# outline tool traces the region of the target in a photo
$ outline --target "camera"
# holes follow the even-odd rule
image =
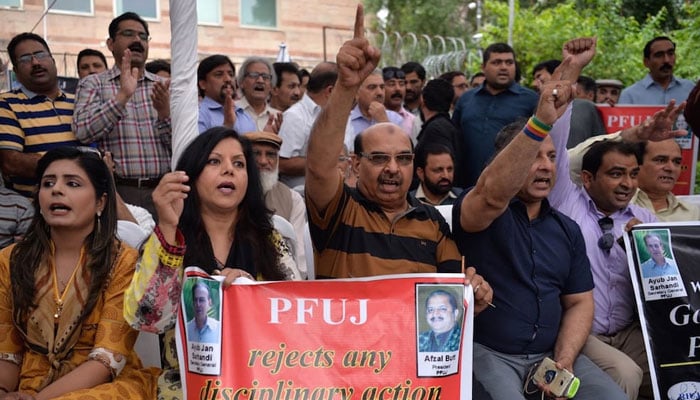
[[[567,370],[557,368],[555,361],[546,356],[539,364],[532,378],[535,383],[548,386],[552,394],[557,397],[562,397],[571,398],[575,396],[580,385],[580,380]]]

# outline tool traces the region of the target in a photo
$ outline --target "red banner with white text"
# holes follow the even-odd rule
[[[471,399],[473,291],[463,286],[463,274],[412,274],[341,280],[262,282],[243,281],[224,288],[221,282],[195,268],[187,268],[185,277],[178,326],[178,353],[185,398],[207,400],[229,399],[248,400],[343,399],[441,399],[446,400]]]
[[[640,124],[656,112],[664,108],[662,105],[617,105],[613,107],[606,105],[600,104],[596,105],[608,133],[613,133]],[[685,136],[675,140],[680,144],[682,156],[681,173],[674,188],[673,193],[677,195],[693,195],[697,157],[697,140],[692,133],[681,112],[675,124],[675,129],[687,129],[689,133]]]

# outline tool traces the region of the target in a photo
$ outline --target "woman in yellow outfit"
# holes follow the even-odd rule
[[[29,231],[22,242],[0,251],[0,399],[154,399],[158,369],[143,370],[133,348],[138,332],[130,328],[123,316],[123,294],[132,277],[137,257],[136,251],[115,239],[116,219],[116,198],[111,173],[97,153],[66,147],[49,151],[39,161],[37,169],[40,184],[34,200],[36,211]]]

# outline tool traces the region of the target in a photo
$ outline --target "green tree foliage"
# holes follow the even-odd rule
[[[598,54],[591,64],[584,70],[585,74],[597,79],[604,78],[615,78],[627,85],[642,78],[648,72],[643,64],[642,50],[645,43],[653,37],[663,35],[670,36],[677,44],[676,75],[693,80],[700,77],[700,54],[697,50],[697,45],[700,41],[700,2],[680,2],[676,0],[666,0],[654,2],[643,0],[574,0],[556,1],[539,0],[535,1],[516,1],[515,21],[513,32],[513,43],[526,85],[531,79],[532,67],[540,61],[561,57],[561,46],[568,39],[579,36],[598,36]],[[454,26],[459,24],[451,10],[463,10],[466,1],[441,0],[437,1],[421,0],[366,0],[368,11],[376,11],[384,7],[390,12],[384,30],[403,32],[411,31],[417,34],[469,37],[474,33],[472,25]],[[506,42],[508,38],[508,0],[484,0],[483,35],[480,45],[484,47],[493,42]],[[466,62],[464,70],[470,73],[478,72],[480,61],[473,58]],[[474,13],[470,9],[469,20],[473,21]],[[631,12],[630,8],[635,8],[635,13]],[[677,29],[669,30],[674,25]]]

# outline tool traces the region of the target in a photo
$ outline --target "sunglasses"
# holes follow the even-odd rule
[[[604,217],[598,220],[598,224],[603,232],[603,236],[600,237],[597,244],[599,248],[605,251],[610,251],[614,244],[615,240],[612,231],[614,224],[613,220],[609,217]]]
[[[405,74],[402,70],[398,69],[384,69],[382,73],[383,74],[383,78],[385,81],[393,79],[405,80]]]

